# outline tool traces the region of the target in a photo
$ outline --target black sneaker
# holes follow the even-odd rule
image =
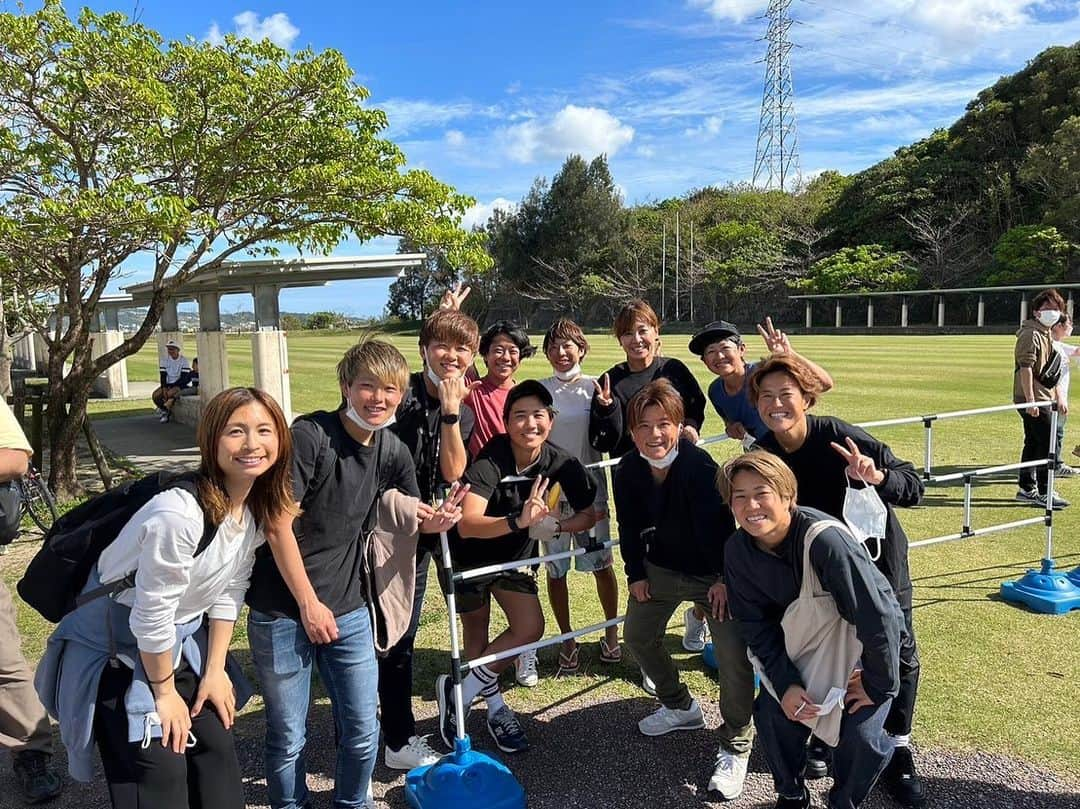
[[[455,746],[456,734],[456,718],[454,694],[454,688],[450,675],[443,674],[437,677],[435,685],[435,693],[437,702],[440,736],[447,747],[452,750]],[[466,721],[471,706],[465,705],[464,710]]]
[[[900,805],[909,809],[923,809],[929,805],[924,784],[916,772],[912,751],[907,745],[895,748],[891,761],[881,775],[881,782],[887,791]]]
[[[776,804],[774,805],[774,809],[810,809],[811,805],[811,799],[808,791],[804,786],[802,798],[794,798],[778,797]]]
[[[529,747],[526,736],[516,716],[508,706],[504,705],[493,714],[489,714],[487,718],[487,725],[489,733],[500,750],[509,754],[526,751]]]
[[[38,751],[23,751],[13,754],[13,770],[25,803],[30,804],[39,804],[55,799],[62,791],[63,781],[49,766],[51,755]]]
[[[806,763],[803,776],[810,781],[828,777],[831,760],[831,749],[815,736],[811,736],[808,746]]]

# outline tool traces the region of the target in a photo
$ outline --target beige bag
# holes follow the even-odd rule
[[[814,703],[821,704],[833,687],[844,690],[862,654],[862,645],[856,636],[855,626],[841,618],[832,596],[822,590],[819,580],[810,563],[810,549],[815,538],[828,527],[834,527],[854,545],[859,545],[844,525],[832,520],[823,520],[813,524],[807,531],[804,542],[802,586],[798,598],[788,606],[781,620],[787,654],[801,674],[807,692]],[[846,707],[842,704],[826,714],[801,720],[821,740],[833,748],[838,744],[841,723]],[[766,676],[759,660],[750,653],[751,661],[764,687],[779,701],[783,695],[778,695]]]

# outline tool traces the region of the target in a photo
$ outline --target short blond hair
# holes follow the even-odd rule
[[[684,417],[684,404],[681,396],[669,380],[665,378],[661,378],[648,383],[637,392],[630,400],[627,406],[627,419],[629,431],[633,432],[644,418],[645,410],[654,406],[659,407],[670,421],[675,424],[682,424]]]
[[[409,378],[409,368],[405,357],[390,343],[376,339],[365,339],[348,349],[337,365],[337,372],[339,384],[350,387],[360,375],[367,374],[378,379],[384,384],[392,384],[403,390],[407,387]]]
[[[724,501],[730,506],[733,480],[737,473],[747,471],[754,472],[761,476],[769,487],[774,490],[779,497],[795,502],[797,495],[797,482],[793,473],[786,463],[774,454],[760,449],[755,449],[730,459],[720,469],[717,475],[716,485]]]

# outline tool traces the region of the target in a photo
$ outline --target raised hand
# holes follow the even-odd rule
[[[599,380],[594,380],[593,383],[596,390],[596,397],[598,401],[602,406],[607,407],[611,405],[613,401],[610,384],[609,376],[605,373]]]
[[[550,512],[545,497],[550,481],[539,475],[534,481],[528,498],[523,505],[522,511],[516,522],[519,528],[530,527],[544,519]]]
[[[470,391],[470,387],[466,382],[463,376],[455,376],[442,379],[438,386],[437,392],[440,403],[441,412],[446,415],[455,415],[459,413],[461,404]]]
[[[471,292],[471,287],[463,285],[463,282],[458,282],[450,289],[445,292],[440,301],[439,308],[442,310],[451,310],[455,311],[460,310],[462,304]]]
[[[680,436],[694,444],[696,444],[699,440],[699,434],[696,428],[690,425],[683,425]]]
[[[420,520],[420,532],[432,534],[442,533],[460,521],[462,514],[461,504],[469,490],[469,486],[454,483],[444,500],[436,508],[423,503],[429,514]],[[418,505],[418,518],[420,515],[420,509]]]
[[[775,328],[770,316],[766,316],[764,325],[757,325],[757,330],[765,342],[770,353],[775,354],[791,353],[792,349],[787,335],[781,330]]]
[[[853,439],[845,436],[846,448],[835,442],[831,442],[830,446],[847,461],[848,465],[845,471],[848,477],[854,480],[858,480],[873,485],[881,484],[885,477],[884,471],[878,470],[872,457],[862,454]]]

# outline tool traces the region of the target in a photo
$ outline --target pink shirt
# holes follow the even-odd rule
[[[468,446],[470,457],[474,459],[493,436],[506,432],[503,420],[503,408],[510,389],[498,387],[486,380],[481,380],[480,384],[469,393],[466,402],[475,414],[475,422]]]

